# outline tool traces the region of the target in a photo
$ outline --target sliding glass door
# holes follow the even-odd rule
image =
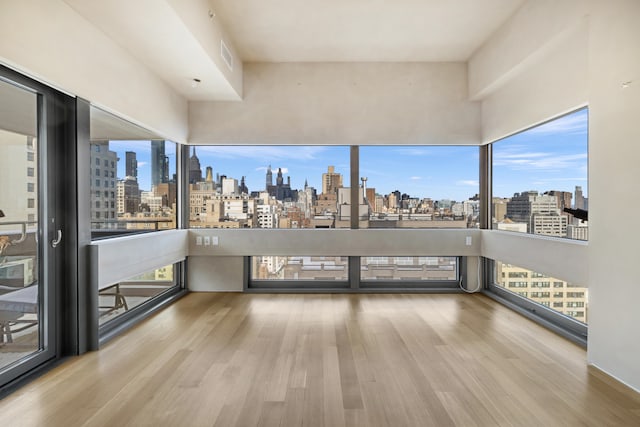
[[[9,78],[4,78],[0,70],[0,387],[55,356],[56,352],[55,314],[55,278],[57,274],[54,253],[63,240],[61,221],[55,217],[52,202],[59,191],[54,179],[49,178],[55,173],[56,166],[48,160],[55,141],[54,132],[47,131],[47,120],[52,120],[56,110],[47,97],[36,89],[18,84]]]

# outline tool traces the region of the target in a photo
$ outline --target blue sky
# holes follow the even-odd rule
[[[549,190],[574,191],[575,185],[581,185],[586,197],[587,193],[587,110],[576,112],[494,143],[494,196],[509,197],[516,192],[535,190],[542,192]],[[465,200],[478,193],[478,146],[360,146],[360,176],[369,178],[366,185],[382,195],[396,190],[421,198]],[[330,164],[343,176],[343,184],[349,187],[349,147],[343,146],[197,146],[197,152],[204,174],[206,166],[213,166],[214,177],[216,173],[239,179],[244,175],[250,191],[264,190],[266,168],[271,165],[275,177],[278,168],[282,168],[285,178],[290,175],[292,188],[303,189],[305,179],[320,192],[322,175]],[[150,189],[150,143],[137,141],[112,141],[110,147],[119,155],[118,177],[124,177],[124,151],[131,150],[137,152],[140,185],[142,189]],[[167,148],[172,173],[175,173],[175,153]]]
[[[554,190],[574,192],[576,186],[581,186],[585,197],[588,193],[587,183],[588,157],[588,109],[583,109],[494,143],[493,150],[493,192],[495,197],[510,197],[516,192],[531,190],[545,191]]]

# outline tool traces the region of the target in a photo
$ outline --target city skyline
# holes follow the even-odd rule
[[[573,192],[576,185],[582,186],[585,197],[588,197],[587,173],[587,109],[582,109],[541,125],[503,139],[494,144],[493,197],[511,197],[515,193],[532,190],[541,191],[556,190]],[[385,195],[397,190],[416,198],[447,199],[459,201],[467,200],[479,192],[478,178],[479,150],[477,146],[365,146],[360,146],[360,177],[368,177],[367,187],[375,189],[377,193]],[[266,170],[270,165],[275,176],[280,167],[285,177],[290,176],[292,189],[303,189],[305,181],[320,192],[322,188],[321,179],[329,166],[334,166],[336,172],[343,175],[343,186],[350,187],[349,146],[196,146],[196,153],[200,161],[204,175],[207,166],[211,166],[214,173],[241,180],[244,175],[250,192],[264,190]],[[119,180],[125,177],[125,151],[136,151],[138,160],[138,179],[141,190],[151,190],[151,169],[150,150],[141,149],[141,141],[110,141],[110,149],[118,154],[117,172]],[[167,151],[171,177],[176,171],[176,153]]]

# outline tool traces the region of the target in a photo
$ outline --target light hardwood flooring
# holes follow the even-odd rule
[[[398,426],[640,426],[640,396],[587,365],[585,351],[481,295],[352,295],[214,294],[192,293],[96,352],[74,358],[0,401],[0,426]]]

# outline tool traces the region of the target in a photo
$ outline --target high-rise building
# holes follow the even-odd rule
[[[583,195],[582,187],[580,186],[576,186],[575,189],[575,209],[585,209],[585,199]]]
[[[133,177],[137,179],[138,174],[137,165],[137,156],[136,152],[126,151],[125,154],[125,176]]]
[[[561,215],[556,196],[548,195],[539,195],[537,191],[525,191],[527,192],[517,193],[507,203],[507,210],[506,217],[515,222],[528,223],[528,233],[544,234],[559,235],[556,232],[566,233],[567,215]],[[542,217],[550,217],[550,219],[545,219]]]
[[[2,219],[3,222],[24,221],[33,222],[37,221],[38,202],[37,197],[38,170],[36,162],[37,155],[37,141],[31,136],[27,136],[3,130],[0,130],[0,141],[2,141],[2,151],[4,155],[0,159],[0,183],[13,183],[19,178],[22,182],[26,182],[26,186],[8,185],[0,191],[0,204],[5,215]],[[28,224],[29,229],[37,224]]]
[[[117,182],[117,204],[118,214],[122,215],[127,213],[132,214],[139,212],[140,204],[141,202],[139,185],[137,181],[131,177],[125,177],[125,178]]]
[[[100,141],[91,141],[90,153],[90,180],[92,228],[103,227],[103,224],[97,225],[106,220],[115,220],[117,217],[116,197],[117,165],[118,160],[117,153],[109,150],[109,141],[102,140]],[[107,226],[113,225],[115,228],[115,221]]]
[[[507,210],[507,202],[510,200],[505,198],[500,198],[494,197],[492,201],[492,206],[493,220],[498,223],[502,221],[506,218]]]
[[[270,164],[267,169],[266,176],[266,182],[265,189],[267,192],[272,185],[273,187],[273,176],[271,166]]]
[[[232,178],[223,178],[222,181],[222,194],[225,195],[237,195],[239,194],[238,187],[238,182],[236,179]]]
[[[561,191],[552,190],[552,191],[545,192],[545,195],[549,195],[557,197],[557,206],[562,213],[564,210],[564,208],[572,208],[572,196],[573,196],[571,192]]]
[[[249,192],[249,190],[245,182],[245,176],[242,176],[241,179],[240,185],[238,190],[239,190],[240,193],[248,194]]]
[[[199,159],[196,154],[196,148],[194,145],[193,149],[192,154],[189,159],[189,183],[194,184],[202,181],[202,171]]]
[[[552,214],[545,214],[535,213],[531,215],[530,226],[530,233],[535,234],[551,236],[564,237],[567,235],[568,215]]]
[[[278,218],[277,207],[274,205],[264,204],[256,205],[257,224],[259,228],[267,228],[271,229],[276,227],[278,223]]]
[[[151,167],[152,187],[162,183],[167,183],[169,180],[169,160],[165,153],[165,140],[153,140],[151,143]]]
[[[586,323],[588,319],[588,291],[586,287],[574,284],[520,267],[514,265],[497,262],[496,267],[496,281],[502,286],[513,292],[547,307],[565,314]]]
[[[333,193],[343,186],[342,175],[338,173],[335,173],[335,169],[334,166],[328,166],[328,170],[327,173],[322,174],[322,193],[325,194]]]

